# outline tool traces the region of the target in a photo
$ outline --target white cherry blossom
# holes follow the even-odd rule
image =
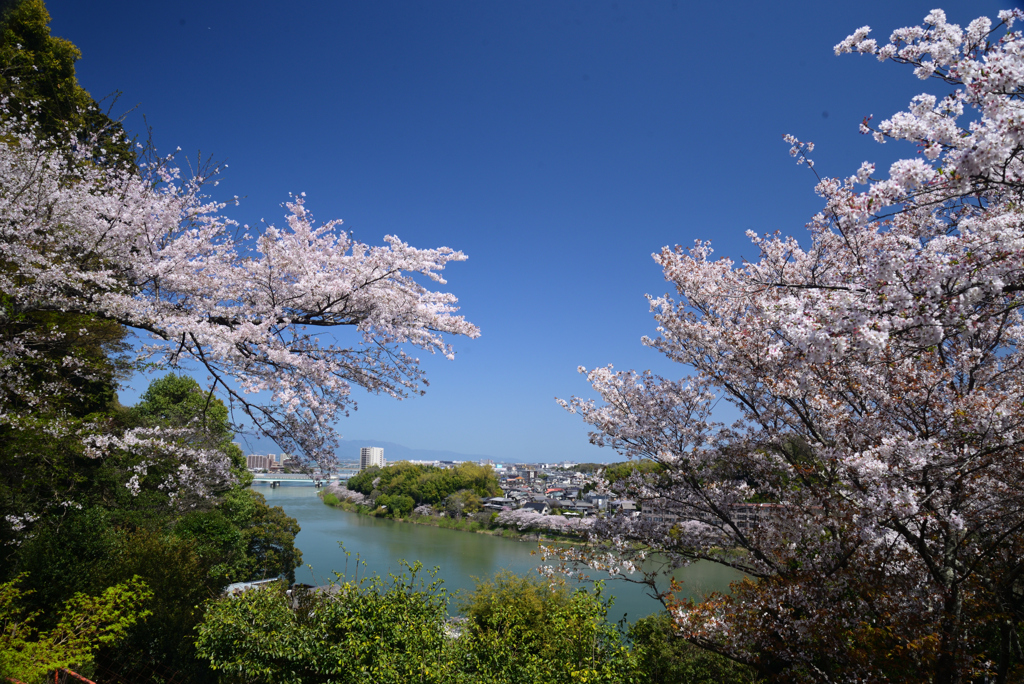
[[[210,390],[227,400],[241,420],[277,440],[281,448],[326,466],[333,458],[336,420],[353,407],[352,386],[402,398],[426,385],[416,359],[403,350],[413,348],[453,358],[447,335],[478,336],[478,329],[458,315],[454,295],[429,289],[422,281],[446,284],[441,274],[447,264],[467,258],[450,248],[417,249],[390,235],[379,247],[360,243],[341,229],[341,221],[315,222],[303,196],[291,198],[284,226],[269,225],[257,232],[245,231],[223,215],[224,205],[203,196],[209,175],[183,180],[168,158],[141,167],[138,173],[93,165],[95,150],[80,144],[73,155],[53,151],[61,147],[39,138],[27,123],[2,116],[0,136],[0,290],[5,296],[0,318],[8,322],[27,312],[53,311],[87,314],[121,323],[147,337],[140,359],[173,368],[193,368],[208,376]],[[2,341],[0,381],[23,409],[46,401],[46,389],[29,391],[19,361],[35,354],[32,340],[15,335]],[[0,405],[2,420],[17,426],[20,408]],[[94,443],[89,448],[126,448],[139,436],[125,435],[119,445]],[[352,332],[336,336],[327,329],[346,327]]]
[[[920,27],[897,30],[881,48],[864,26],[836,46],[836,53],[859,52],[908,65],[942,91],[916,96],[907,110],[864,130],[883,140],[910,141],[925,153],[892,164],[887,178],[873,179],[874,166],[867,161],[848,179],[821,178],[816,188],[825,205],[802,238],[749,234],[761,256],[749,264],[714,258],[709,243],[664,248],[654,256],[677,295],[649,298],[659,335],[643,340],[691,373],[680,381],[598,367],[587,374],[602,403],[577,398],[562,404],[592,425],[592,442],[663,464],[662,472],[617,482],[614,488],[659,515],[608,519],[595,525],[594,536],[612,540],[626,561],[641,553],[658,552],[674,567],[703,559],[742,569],[752,580],[736,587],[735,598],[715,596],[697,605],[664,597],[684,638],[793,681],[1005,681],[1015,642],[1024,614],[1024,445],[1024,212],[1024,37],[1011,27],[1024,16],[1018,9],[1000,14],[998,23],[978,18],[964,31],[935,9]],[[713,422],[710,409],[721,399],[735,404],[742,418],[729,426]],[[787,135],[792,155],[805,164],[811,146]]]

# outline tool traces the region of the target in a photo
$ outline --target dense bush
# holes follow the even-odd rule
[[[415,506],[415,502],[410,496],[398,494],[394,495],[389,495],[385,494],[379,496],[376,500],[376,505],[380,508],[385,510],[390,517],[404,517],[410,514]]]
[[[147,590],[137,610],[144,619],[124,623],[124,627],[98,643],[76,665],[110,669],[139,682],[150,681],[154,673],[173,674],[197,683],[210,680],[209,666],[195,658],[193,638],[207,601],[217,596],[229,582],[283,576],[293,581],[295,567],[301,564],[301,554],[293,544],[299,525],[278,507],[269,507],[262,495],[238,483],[216,496],[202,499],[174,497],[159,486],[170,463],[125,453],[88,465],[76,473],[75,490],[79,503],[58,515],[40,516],[18,545],[6,549],[6,562],[0,565],[0,583],[21,573],[19,605],[26,614],[36,613],[33,625],[40,635],[54,633],[64,615],[60,609],[77,595],[101,596],[111,588],[136,580]],[[170,375],[154,382],[136,407],[111,409],[114,420],[189,426],[202,408],[207,408],[205,426],[177,434],[181,437],[223,447],[237,462],[240,452],[231,443],[231,433],[219,418],[227,412],[217,399],[207,407],[193,380]],[[137,494],[131,495],[125,482],[139,474],[138,463],[148,463],[136,480]],[[12,617],[0,615],[0,624]]]
[[[502,683],[571,681],[618,682],[637,674],[633,655],[619,632],[606,618],[610,601],[603,598],[600,584],[593,593],[580,589],[572,592],[562,581],[550,582],[538,577],[521,577],[506,571],[477,584],[475,591],[463,599],[460,606],[468,619],[467,632],[460,641],[464,672],[482,682]]]
[[[359,582],[340,581],[329,591],[292,590],[278,584],[214,602],[199,630],[198,649],[225,683],[291,683],[380,684],[414,682],[445,684],[548,684],[552,682],[647,682],[663,684],[754,684],[750,671],[677,639],[666,614],[639,621],[626,635],[606,620],[610,601],[604,598],[600,584],[593,591],[570,589],[564,582],[517,576],[505,571],[481,582],[457,603],[464,616],[459,622],[447,619],[451,597],[439,582],[417,580],[418,564],[410,572],[383,582],[378,576]]]
[[[501,496],[501,490],[492,467],[469,463],[463,463],[451,468],[445,468],[400,462],[383,468],[368,468],[349,480],[348,489],[367,495],[407,496],[413,501],[413,506],[425,504],[438,505],[460,492],[465,491],[479,497]],[[465,494],[463,504],[472,500]],[[378,497],[377,504],[382,505]]]
[[[220,675],[223,682],[244,682],[248,684],[306,684],[315,682],[395,684],[410,682],[451,682],[454,666],[449,654],[451,645],[444,632],[448,596],[438,583],[417,582],[418,566],[412,566],[410,575],[392,576],[390,584],[376,577],[360,582],[338,582],[330,592],[288,591],[281,585],[246,592],[240,596],[223,599],[212,604],[199,628],[198,651]]]

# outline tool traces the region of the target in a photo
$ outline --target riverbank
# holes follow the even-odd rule
[[[339,497],[338,493],[348,492],[333,485],[317,493],[324,504],[347,512],[374,517],[383,517],[395,521],[500,537],[517,541],[546,542],[581,545],[586,543],[580,537],[555,533],[545,530],[519,530],[478,520],[458,519],[445,516],[412,514],[404,517],[381,516],[375,515],[376,508]]]

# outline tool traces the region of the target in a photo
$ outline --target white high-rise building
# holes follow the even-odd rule
[[[360,451],[360,470],[375,466],[383,468],[385,464],[384,457],[384,450],[380,447],[363,447]]]

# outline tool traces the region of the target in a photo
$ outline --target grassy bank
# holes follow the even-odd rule
[[[580,544],[581,540],[577,537],[546,532],[522,531],[478,520],[460,519],[443,516],[413,514],[405,517],[393,517],[376,514],[376,509],[339,498],[330,491],[322,491],[318,494],[325,504],[350,512],[375,517],[380,517],[408,523],[424,525],[467,532],[496,536],[523,541],[542,541]]]

